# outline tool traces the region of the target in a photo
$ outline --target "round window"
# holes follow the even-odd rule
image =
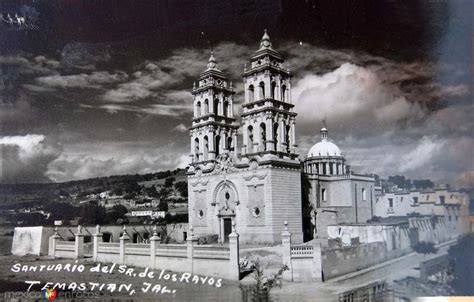
[[[198,215],[198,217],[202,219],[204,215],[204,212],[201,210],[199,210]]]
[[[260,215],[260,209],[258,207],[254,207],[252,211],[253,216],[255,217],[259,217]]]
[[[228,200],[230,199],[230,195],[229,192],[226,192],[225,195],[225,199]]]

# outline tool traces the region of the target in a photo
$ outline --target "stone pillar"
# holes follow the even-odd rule
[[[208,159],[215,159],[216,155],[216,149],[215,142],[216,134],[212,128],[212,131],[209,131],[208,140],[209,147],[208,154]]]
[[[243,129],[242,134],[243,141],[242,150],[242,155],[245,155],[247,153],[248,137],[248,125],[244,122],[246,121],[242,120]]]
[[[283,274],[283,279],[289,281],[293,281],[293,275],[291,259],[291,234],[288,230],[288,224],[286,220],[284,223],[285,224],[285,228],[281,235],[282,239],[282,260],[283,264],[288,266],[289,270],[285,271]]]
[[[195,237],[193,232],[193,228],[191,225],[189,228],[189,235],[186,241],[187,241],[187,256],[189,268],[190,273],[194,273],[193,256],[194,252],[194,248],[198,241],[198,238]]]
[[[229,98],[229,117],[233,118],[234,116],[233,103],[234,105],[234,97],[231,95]],[[231,83],[231,89],[232,87],[232,81]]]
[[[159,244],[160,238],[157,232],[157,227],[155,224],[153,228],[153,233],[151,238],[150,239],[150,267],[153,269],[157,268],[156,267],[156,249],[158,242]]]
[[[238,137],[236,132],[234,132],[232,133],[233,139],[233,149],[234,149],[232,153],[233,153],[234,156],[237,156],[238,152]]]
[[[271,115],[270,115],[265,118],[267,118],[265,122],[266,122],[266,149],[269,151],[275,151],[274,144],[273,122]]]
[[[93,261],[96,262],[97,262],[98,256],[99,240],[99,236],[100,238],[102,234],[100,232],[100,226],[98,225],[97,224],[95,234],[93,234]]]
[[[321,244],[318,240],[314,240],[313,250],[312,271],[312,276],[314,280],[321,281],[325,281],[323,280],[322,271],[322,265],[321,248]]]
[[[215,109],[214,104],[215,101],[214,98],[211,97],[209,100],[209,111],[214,114],[217,114],[217,112],[215,112],[214,107]]]
[[[83,258],[84,254],[84,235],[82,232],[82,227],[79,225],[77,229],[77,233],[75,235],[75,259]]]
[[[297,148],[296,139],[296,128],[294,118],[290,126],[291,135],[290,136],[291,152],[294,153],[296,152],[296,146]]]
[[[291,83],[290,79],[288,79],[287,86],[287,103],[293,104],[291,103],[293,103],[291,95]]]
[[[57,227],[55,227],[54,233],[49,239],[49,253],[48,253],[50,257],[54,258],[55,257],[55,253],[57,242],[60,238],[59,233],[58,235]]]
[[[126,244],[130,239],[126,231],[126,227],[124,224],[122,236],[119,238],[120,242],[120,255],[119,264],[125,264],[125,260],[126,256],[125,257],[126,249]]]
[[[230,255],[229,259],[230,263],[229,268],[229,278],[232,280],[240,280],[240,275],[239,252],[239,234],[236,232],[235,227],[236,224],[234,220],[232,223],[232,231],[230,235],[229,233],[229,245]]]

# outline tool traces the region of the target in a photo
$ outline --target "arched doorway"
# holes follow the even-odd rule
[[[218,208],[217,216],[218,220],[218,227],[219,243],[228,243],[228,237],[233,230],[233,225],[236,221],[237,207],[239,204],[237,192],[235,185],[229,181],[223,181],[216,187],[215,194],[215,202]]]

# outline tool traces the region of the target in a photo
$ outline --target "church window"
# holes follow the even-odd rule
[[[260,82],[259,87],[259,99],[264,99],[265,97],[265,87],[264,82]]]
[[[254,207],[252,211],[253,216],[255,217],[259,217],[261,212],[260,213],[260,209],[258,207]]]
[[[252,85],[250,85],[248,89],[249,102],[253,102],[254,100],[254,86]]]
[[[274,138],[273,136],[274,146],[274,150],[277,151],[278,137],[278,130],[279,128],[278,123],[274,123],[273,128],[273,134]]]
[[[326,201],[327,199],[327,192],[325,188],[324,187],[321,191],[321,197],[322,201]]]
[[[196,105],[196,115],[198,118],[201,114],[201,103],[199,100]]]
[[[223,115],[226,117],[228,116],[228,112],[229,102],[226,100],[224,103],[223,111]]]
[[[227,150],[232,151],[234,150],[233,146],[232,139],[233,138],[229,137],[227,139]]]
[[[220,140],[221,138],[218,134],[215,138],[215,153],[217,157],[220,153],[220,146],[221,142]]]
[[[219,114],[218,110],[219,106],[219,101],[216,97],[216,99],[214,99],[213,108],[214,106],[213,110],[215,115],[218,115]]]
[[[207,136],[204,136],[204,144],[203,155],[203,159],[206,160],[208,159],[209,145],[209,140]]]
[[[273,82],[271,84],[271,98],[274,99],[275,99],[276,95],[276,84],[277,83]]]
[[[198,216],[201,220],[203,218],[204,214],[205,213],[201,210],[199,210],[198,212]]]
[[[285,102],[286,100],[286,86],[284,85],[282,85],[281,90],[281,101]]]
[[[441,205],[444,205],[445,203],[445,197],[446,196],[443,195],[439,196],[439,201]]]
[[[365,201],[367,200],[367,197],[366,188],[362,188],[362,200]]]
[[[393,206],[393,198],[388,198],[389,206],[391,209]]]
[[[285,139],[287,151],[287,153],[290,153],[290,125],[287,125],[285,128]]]
[[[198,138],[195,138],[194,149],[195,147],[194,154],[195,156],[197,161],[199,161],[199,154],[200,152],[199,147],[200,147],[199,145],[200,143]]]
[[[266,127],[265,123],[261,123],[260,126],[260,148],[264,151],[266,151]]]
[[[247,145],[248,143],[248,148],[249,152],[252,152],[253,150],[254,137],[253,134],[253,128],[252,126],[248,126],[248,140]]]
[[[230,195],[229,192],[226,192],[225,195],[225,199],[228,200],[230,199]]]

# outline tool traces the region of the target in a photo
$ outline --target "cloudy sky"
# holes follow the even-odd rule
[[[22,13],[34,27],[20,28],[0,22],[0,64],[1,68],[0,113],[1,181],[6,183],[60,181],[129,173],[145,173],[185,166],[188,161],[189,139],[188,130],[192,113],[191,83],[205,68],[211,48],[215,51],[219,66],[234,82],[237,92],[236,112],[240,112],[243,66],[258,46],[263,30],[267,28],[274,45],[287,60],[293,73],[292,92],[297,112],[297,138],[302,159],[319,137],[322,120],[326,115],[331,140],[338,144],[356,171],[384,175],[402,174],[412,178],[430,178],[439,182],[472,186],[474,174],[473,146],[472,59],[472,2],[468,0],[440,1],[334,1],[330,0],[284,1],[243,0],[223,1],[184,0],[170,1],[23,1],[11,0],[0,3],[0,14]]]

